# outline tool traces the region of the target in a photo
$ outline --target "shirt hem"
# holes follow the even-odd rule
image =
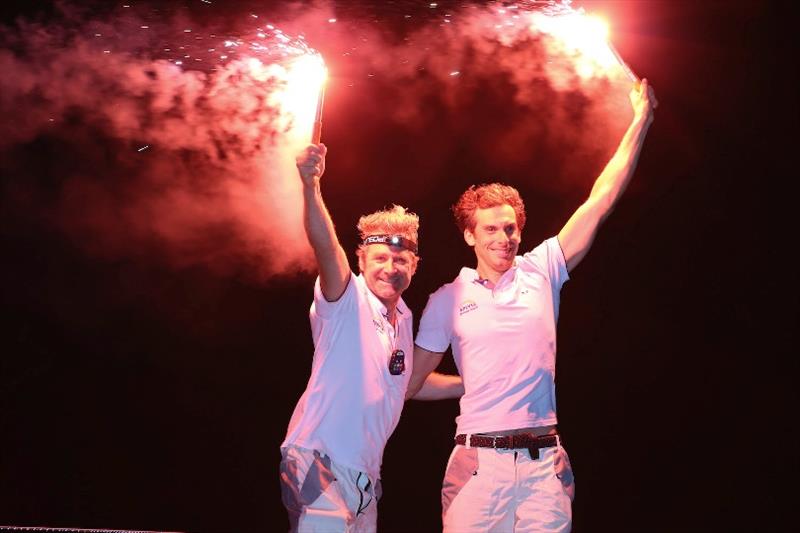
[[[434,350],[427,348],[419,343],[415,341],[413,344],[415,346],[434,354],[442,356],[446,352],[449,345],[442,350]]]
[[[456,429],[455,435],[462,434],[471,434],[486,433],[502,431],[510,431],[527,428],[535,428],[556,425],[557,423],[557,418],[543,420],[539,419],[507,424],[497,424],[482,426],[464,428],[459,425]]]

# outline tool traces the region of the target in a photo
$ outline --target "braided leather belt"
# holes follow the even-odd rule
[[[558,445],[558,436],[555,434],[550,435],[536,436],[530,433],[517,434],[504,436],[489,436],[472,434],[469,439],[471,447],[495,448],[504,449],[528,449],[531,459],[539,459],[539,450],[545,448],[553,447]],[[460,434],[455,437],[455,444],[460,445],[466,445],[467,441],[467,434]]]

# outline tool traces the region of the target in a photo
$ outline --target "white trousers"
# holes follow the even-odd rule
[[[381,496],[380,480],[371,480],[365,473],[342,467],[331,461],[329,457],[314,450],[308,450],[293,446],[282,449],[280,472],[282,499],[289,515],[290,531],[301,533],[375,533],[377,522],[377,501]]]
[[[539,459],[532,459],[527,449],[508,450],[504,449],[455,447],[448,462],[442,489],[443,527],[445,533],[477,533],[570,532],[572,517],[571,503],[574,496],[574,479],[568,456],[560,442],[557,446],[539,450]]]

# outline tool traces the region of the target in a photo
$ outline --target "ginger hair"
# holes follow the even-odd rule
[[[478,186],[470,186],[461,196],[458,201],[452,208],[456,224],[461,232],[467,230],[474,231],[476,223],[475,212],[478,208],[485,209],[508,204],[515,210],[516,221],[520,231],[524,228],[526,221],[525,207],[518,191],[513,187],[498,183],[491,183]]]

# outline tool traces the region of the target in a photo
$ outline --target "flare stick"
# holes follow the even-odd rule
[[[323,108],[325,92],[325,84],[322,83],[319,90],[316,110],[311,139],[312,144],[319,144],[321,139],[322,117]]]
[[[609,40],[608,45],[610,50],[616,59],[627,75],[633,82],[637,84],[641,81],[639,77],[634,73],[627,63],[623,60],[613,44]]]

